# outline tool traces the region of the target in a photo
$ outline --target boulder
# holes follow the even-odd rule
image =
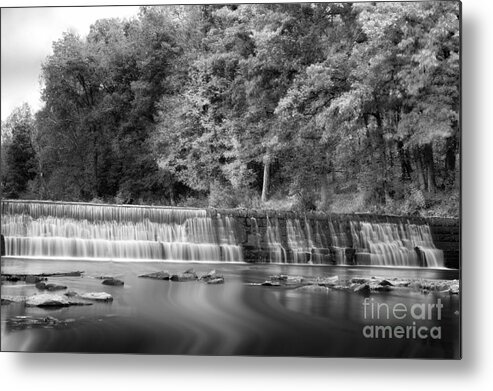
[[[2,305],[5,305],[13,303],[25,302],[26,301],[26,297],[24,296],[18,296],[2,295],[1,299],[2,303]]]
[[[193,269],[189,269],[184,272],[185,273],[173,274],[169,277],[171,281],[183,282],[196,280],[198,279],[197,275]]]
[[[67,289],[67,287],[66,286],[50,283],[46,283],[43,281],[41,281],[35,284],[36,288],[43,290],[54,291]]]
[[[286,282],[288,279],[288,275],[278,274],[280,275],[275,275],[269,276],[269,279],[272,281]]]
[[[373,283],[369,285],[371,291],[382,292],[390,291],[392,289],[392,285],[380,285],[380,283]]]
[[[63,290],[67,289],[67,286],[60,285],[51,283],[50,284],[46,284],[46,289],[49,291],[54,291]]]
[[[24,279],[23,276],[18,275],[14,274],[8,274],[2,273],[1,278],[2,281],[15,282],[16,282],[20,281]]]
[[[65,297],[61,295],[43,294],[34,295],[27,298],[26,302],[26,306],[49,307],[62,307],[69,306],[70,304],[69,300]]]
[[[157,271],[159,272],[155,272],[137,276],[140,278],[147,278],[161,280],[169,280],[170,278],[170,274],[166,271]]]
[[[368,279],[366,278],[353,278],[349,281],[352,283],[357,284],[364,284],[368,282]]]
[[[78,295],[78,293],[74,291],[68,291],[64,293],[65,296],[70,297],[77,297]]]
[[[125,283],[121,280],[113,278],[109,278],[111,279],[104,279],[102,282],[103,285],[116,286],[123,286],[124,284]]]
[[[80,294],[80,298],[87,300],[98,301],[105,302],[109,302],[113,301],[113,297],[109,294],[105,292],[88,292],[90,293],[85,293],[81,295]]]
[[[392,278],[392,285],[396,287],[410,287],[408,286],[412,283],[411,282],[410,280],[406,280],[394,278],[393,280]]]
[[[339,282],[339,277],[337,276],[333,276],[329,277],[324,277],[316,278],[318,279],[316,281],[318,285],[327,286],[331,287],[329,286],[337,285]]]
[[[40,277],[36,275],[26,275],[25,280],[26,283],[31,284],[35,284],[41,281],[46,281],[46,278]]]
[[[359,294],[366,295],[370,295],[371,290],[369,284],[365,283],[366,284],[361,284],[354,288],[354,292]]]
[[[212,280],[223,276],[218,275],[216,271],[217,270],[212,270],[207,273],[203,274],[198,277],[199,280],[206,281]]]
[[[459,284],[452,284],[449,289],[449,293],[452,294],[459,294],[460,292],[460,288]]]
[[[267,280],[268,281],[265,281],[259,284],[262,286],[268,286],[275,287],[273,286],[277,287],[282,285],[279,282]]]
[[[82,274],[85,272],[83,271],[73,271],[69,272],[62,272],[42,273],[37,276],[44,277],[82,277]]]
[[[393,284],[387,280],[383,279],[385,280],[380,281],[378,285],[381,286],[393,286]]]
[[[218,278],[211,279],[205,282],[208,284],[223,284],[224,282],[224,278],[222,277],[216,277]]]
[[[22,330],[35,327],[49,328],[53,327],[58,326],[64,323],[56,318],[49,316],[42,317],[20,316],[16,316],[7,320],[7,326],[11,329],[18,330]]]

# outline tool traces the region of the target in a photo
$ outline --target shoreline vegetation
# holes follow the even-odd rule
[[[44,60],[41,71],[43,107],[35,114],[26,104],[14,110],[1,127],[1,181],[3,198],[192,207],[265,209],[296,212],[359,213],[448,217],[460,217],[460,71],[459,2],[331,3],[168,6],[144,6],[133,19],[106,19],[95,22],[85,38],[68,31],[53,44],[53,53]]]

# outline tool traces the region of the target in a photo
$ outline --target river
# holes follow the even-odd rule
[[[171,262],[124,262],[51,259],[25,259],[2,257],[2,273],[39,273],[84,271],[83,277],[51,277],[48,281],[67,285],[69,289],[81,292],[107,292],[113,296],[114,302],[54,309],[27,307],[21,302],[1,306],[1,351],[121,353],[219,355],[239,355],[416,358],[458,358],[460,354],[460,296],[433,292],[426,294],[408,289],[394,289],[387,292],[374,292],[371,296],[375,303],[383,303],[391,307],[397,304],[410,309],[414,304],[425,305],[439,301],[443,307],[440,320],[434,319],[418,322],[418,326],[440,327],[440,338],[422,338],[409,336],[402,338],[370,338],[364,335],[364,328],[371,323],[410,326],[416,321],[408,313],[404,319],[389,318],[368,320],[364,313],[364,297],[351,291],[327,289],[312,291],[282,287],[254,286],[248,284],[264,281],[271,275],[280,273],[305,277],[324,276],[338,276],[342,278],[379,276],[386,278],[397,277],[417,279],[459,279],[459,271],[451,269],[292,265]],[[191,267],[198,273],[215,269],[225,277],[225,284],[209,285],[201,281],[181,282],[142,279],[139,275],[157,271],[182,272]],[[62,321],[59,325],[40,327],[15,327],[11,320],[23,316],[36,318],[50,316]],[[33,284],[2,282],[1,295],[28,296],[39,292]],[[117,277],[125,282],[124,287],[103,285],[97,277],[106,275]]]

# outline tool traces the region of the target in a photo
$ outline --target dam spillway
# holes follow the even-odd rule
[[[438,248],[435,244],[431,227],[426,219],[357,215],[344,215],[302,214],[262,211],[202,209],[150,206],[117,205],[12,200],[2,202],[1,230],[5,241],[5,255],[14,257],[95,259],[108,260],[148,260],[210,262],[248,262],[294,264],[314,264],[427,267],[438,268],[446,266],[446,258],[456,250]],[[453,221],[450,229],[457,233],[456,225]]]
[[[23,202],[6,201],[2,203],[2,233],[5,238],[5,252],[7,256],[32,257],[54,257],[92,259],[113,259],[188,261],[206,261],[243,262],[241,247],[234,241],[234,235],[226,234],[226,228],[231,225],[228,216],[211,219],[204,210],[198,209],[152,207],[67,203]]]

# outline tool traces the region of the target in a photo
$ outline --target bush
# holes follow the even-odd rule
[[[206,208],[209,206],[209,202],[208,198],[201,197],[197,197],[189,196],[184,200],[180,201],[177,206],[183,207],[198,208]]]
[[[209,207],[220,208],[233,208],[237,207],[239,203],[234,190],[231,185],[221,184],[216,181],[211,184],[208,200]]]

